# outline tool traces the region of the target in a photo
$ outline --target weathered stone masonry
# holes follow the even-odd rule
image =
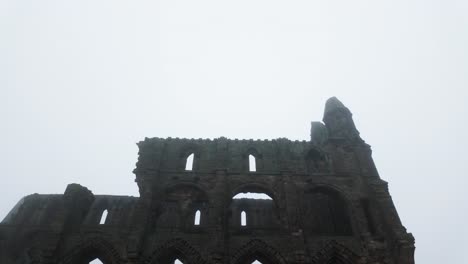
[[[77,184],[70,184],[63,195],[29,195],[18,203],[0,225],[0,263],[63,264],[86,264],[98,257],[104,264],[140,264],[173,263],[176,258],[187,264],[212,263],[251,264],[255,259],[264,264],[271,263],[358,264],[371,263],[414,264],[414,237],[402,226],[388,190],[386,182],[380,179],[372,159],[370,146],[361,139],[352,119],[351,113],[337,98],[330,98],[326,104],[323,122],[312,122],[311,141],[292,141],[282,138],[274,140],[233,140],[224,138],[210,139],[147,138],[139,143],[139,158],[134,171],[141,197],[94,195],[88,189]],[[237,194],[247,192],[265,193],[272,200],[232,199]],[[193,168],[186,171],[186,158],[194,153]],[[256,171],[249,171],[249,154],[255,157]],[[241,212],[247,215],[247,225],[241,226]],[[105,209],[108,214],[104,224],[99,223]],[[200,214],[199,225],[193,224],[197,210]]]

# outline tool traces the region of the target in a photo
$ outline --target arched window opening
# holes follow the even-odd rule
[[[258,186],[244,187],[242,189],[238,189],[238,191],[244,191],[244,193],[238,193],[234,195],[229,206],[229,227],[233,229],[239,229],[248,226],[249,229],[264,228],[276,228],[280,226],[281,222],[279,211],[272,194],[262,193],[263,188]],[[254,261],[253,257],[250,261]],[[268,192],[268,189],[264,190]],[[254,191],[252,192],[246,192],[248,191]]]
[[[101,216],[101,218],[99,224],[101,225],[105,224],[105,223],[107,219],[108,214],[108,210],[106,210],[108,209],[104,210]]]
[[[241,226],[246,226],[247,224],[247,218],[246,213],[247,212],[243,211],[241,213]]]
[[[272,200],[272,198],[268,195],[264,193],[247,192],[245,193],[239,193],[234,196],[233,199],[253,199],[268,200]]]
[[[308,219],[305,223],[304,228],[306,232],[316,235],[331,235],[348,236],[352,235],[352,227],[348,212],[347,203],[340,194],[332,190],[317,188],[306,193],[304,199],[305,203],[304,214]]]
[[[256,260],[253,262],[251,263],[253,264],[262,264],[260,261]]]
[[[183,264],[183,262],[178,259],[177,258],[174,262],[174,264]]]
[[[99,259],[97,258],[95,259],[88,263],[91,264],[103,264],[103,262]]]
[[[189,171],[193,170],[193,169],[194,153],[192,153],[187,157],[186,162],[185,170]]]
[[[199,224],[200,226],[200,219],[201,221],[200,217],[201,219],[201,214],[200,210],[197,210],[195,214],[194,223],[194,225],[198,226]]]
[[[249,171],[252,172],[256,172],[256,160],[255,156],[254,156],[250,154],[249,157]]]

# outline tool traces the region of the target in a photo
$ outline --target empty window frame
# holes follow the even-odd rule
[[[104,210],[101,216],[99,224],[102,225],[104,225],[106,222],[108,214],[108,210],[106,210],[108,209]]]
[[[199,226],[200,225],[201,215],[201,211],[199,210],[197,210],[195,214],[194,220],[194,224],[195,226]]]
[[[187,158],[186,161],[185,170],[188,171],[189,171],[193,170],[194,154],[195,153],[191,153]]]
[[[242,211],[241,214],[241,226],[246,226],[247,224],[247,216],[245,211]]]
[[[250,154],[249,157],[249,171],[252,172],[256,172],[256,159],[254,155]]]

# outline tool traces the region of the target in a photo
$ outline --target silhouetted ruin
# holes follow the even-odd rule
[[[388,191],[387,183],[380,178],[371,157],[371,147],[361,139],[352,119],[352,113],[334,96],[326,104],[323,122],[312,122],[311,141],[292,141],[282,138],[274,140],[235,140],[224,138],[210,139],[148,138],[138,143],[139,157],[134,171],[141,197],[95,195],[86,188],[77,184],[68,185],[63,195],[29,195],[22,199],[11,211],[0,225],[0,264],[87,264],[96,259],[105,264],[167,264],[171,263],[198,264],[206,263],[247,264],[255,263],[270,264],[303,263],[324,264],[414,264],[414,238],[402,225]]]

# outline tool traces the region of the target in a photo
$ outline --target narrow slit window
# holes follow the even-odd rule
[[[241,213],[241,226],[246,226],[247,224],[247,218],[246,213],[247,212],[243,211]]]
[[[201,214],[200,210],[197,210],[195,214],[194,223],[194,225],[198,226],[199,224],[200,226],[200,222]]]
[[[178,259],[177,258],[174,262],[174,264],[183,264],[183,262]]]
[[[186,162],[185,170],[190,171],[193,169],[194,153],[192,153],[187,157]]]
[[[91,264],[103,264],[101,260],[97,258],[95,259],[88,263]]]
[[[101,218],[99,224],[101,225],[105,224],[108,214],[108,210],[106,210],[108,209],[104,210],[101,216]]]
[[[256,160],[255,156],[251,155],[249,155],[249,171],[252,172],[256,172]]]

